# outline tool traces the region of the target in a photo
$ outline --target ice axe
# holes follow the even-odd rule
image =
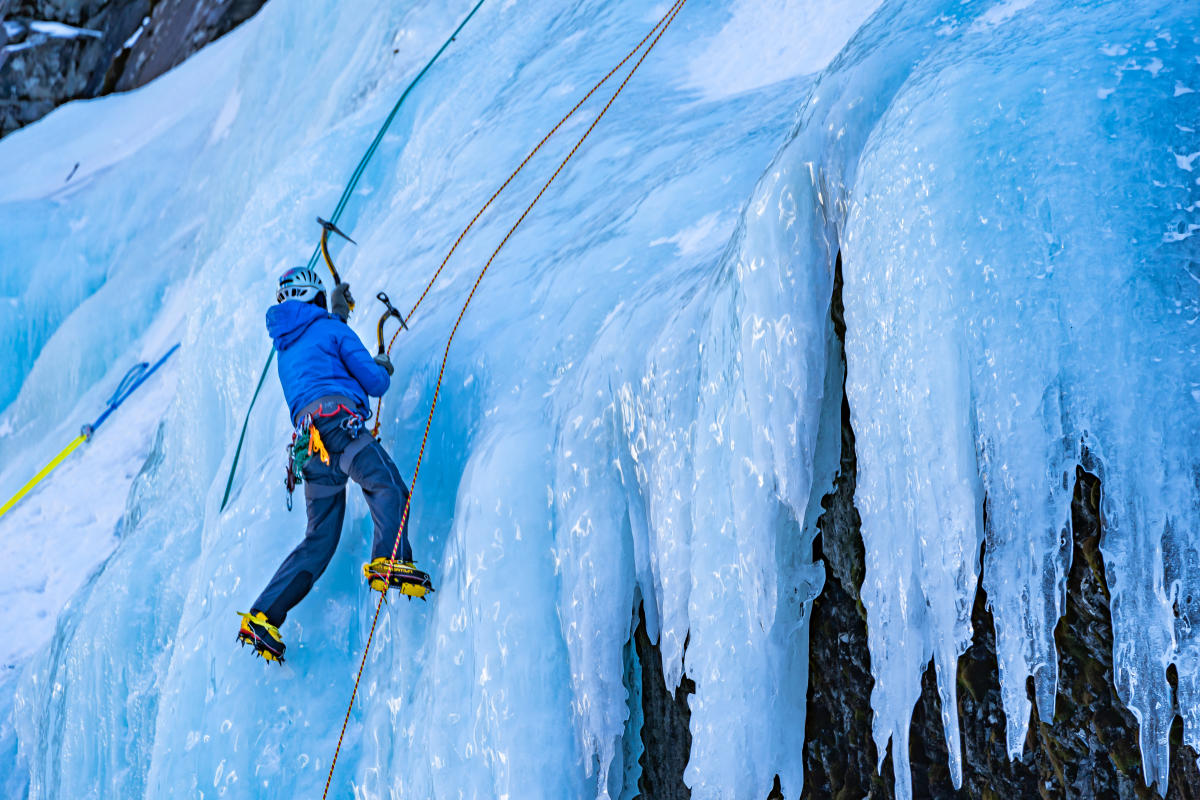
[[[389,317],[395,317],[399,322],[402,329],[408,330],[408,327],[402,314],[392,305],[388,296],[385,292],[381,291],[375,297],[386,306],[386,309],[379,319],[377,326],[377,331],[378,351],[380,355],[385,354],[384,335],[384,327],[385,323]]]
[[[317,220],[323,229],[320,242],[320,246],[323,258],[329,269],[336,285],[342,283],[340,276],[331,258],[328,248],[328,237],[331,232],[340,236],[352,244],[358,244],[332,222],[317,216]],[[354,310],[355,304],[351,298],[347,298],[350,310]]]

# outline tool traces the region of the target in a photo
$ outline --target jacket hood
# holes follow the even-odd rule
[[[274,341],[276,349],[282,352],[295,343],[307,328],[318,320],[329,317],[328,313],[318,306],[296,300],[287,300],[269,308],[266,313],[266,324],[268,332]]]

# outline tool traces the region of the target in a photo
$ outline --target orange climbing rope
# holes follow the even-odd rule
[[[653,35],[649,45],[634,64],[626,76],[591,124],[568,153],[494,250],[480,271],[458,315],[447,340],[440,366],[418,456],[411,480],[410,491],[404,509],[390,559],[394,561],[399,547],[401,536],[410,513],[412,499],[427,445],[428,439],[439,397],[451,345],[468,307],[488,270],[503,247],[526,218],[543,195],[576,153],[607,112],[646,58],[656,45],[684,5],[687,0],[676,0],[639,46],[639,48]],[[326,800],[346,730],[360,683],[386,594],[386,588],[378,600],[356,677],[345,717],[341,729],[322,797]],[[637,50],[636,49],[620,63],[624,64]],[[516,173],[515,171],[500,189],[504,188]],[[587,95],[589,96],[600,86],[598,85]],[[463,239],[461,235],[454,247]],[[487,204],[496,198],[494,194]],[[474,218],[467,230],[475,223]],[[614,69],[605,80],[617,70]],[[438,269],[439,273],[446,261]],[[426,294],[422,294],[419,304]],[[528,156],[522,166],[529,160]]]
[[[410,320],[427,295],[464,238],[495,200],[509,185],[547,142],[576,112],[587,101],[623,66],[627,63],[658,30],[663,23],[685,0],[678,0],[637,45],[627,53],[625,57],[594,85],[553,127],[527,155],[484,204],[464,228],[430,279],[419,297],[403,320]],[[383,396],[377,400],[374,424],[372,430],[372,435],[378,437],[381,421],[381,411]],[[397,329],[389,341],[386,351],[389,357],[396,339],[403,327]]]

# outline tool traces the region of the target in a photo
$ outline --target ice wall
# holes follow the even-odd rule
[[[440,588],[430,605],[395,603],[384,612],[334,783],[333,797],[621,797],[635,778],[624,647],[640,600],[671,687],[685,671],[695,682],[687,782],[696,798],[764,797],[777,773],[788,798],[801,792],[809,606],[824,578],[811,556],[815,516],[837,463],[841,367],[828,316],[835,254],[843,252],[847,388],[857,440],[876,744],[892,747],[899,795],[908,793],[907,730],[924,668],[936,664],[953,776],[960,776],[953,680],[981,567],[996,623],[1010,752],[1019,754],[1031,708],[1023,686],[1032,675],[1043,714],[1055,696],[1054,624],[1060,612],[1070,467],[1081,459],[1101,473],[1120,689],[1141,720],[1147,778],[1164,789],[1166,736],[1174,706],[1165,667],[1176,664],[1186,741],[1200,748],[1197,648],[1190,626],[1197,507],[1197,333],[1197,24],[1182,3],[1003,2],[709,3],[692,0],[616,105],[492,267],[455,343],[413,515],[414,548]],[[269,3],[256,19],[141,92],[67,107],[0,143],[3,290],[19,313],[0,322],[14,355],[3,361],[0,488],[19,485],[77,401],[171,331],[184,339],[172,403],[112,427],[162,430],[127,499],[120,490],[104,518],[123,518],[116,549],[61,613],[52,641],[23,667],[14,718],[31,797],[313,795],[322,788],[372,608],[360,577],[370,520],[354,492],[340,553],[286,626],[288,665],[270,670],[233,645],[236,618],[301,534],[302,517],[283,508],[281,455],[289,424],[273,379],[255,409],[231,506],[218,510],[235,436],[268,347],[261,320],[278,272],[308,256],[315,230],[392,102],[469,5]],[[352,323],[370,340],[376,290],[410,303],[468,218],[547,129],[655,23],[665,3],[487,3],[409,100],[343,218],[360,245],[336,253],[364,308]],[[399,377],[384,406],[383,440],[409,474],[446,335],[477,269],[590,118],[586,108],[506,192],[460,249],[394,353]],[[3,536],[54,536],[54,522],[19,531],[0,521]]]
[[[826,376],[830,249],[801,262],[804,165],[788,161],[754,189],[790,128],[821,57],[757,59],[771,74],[743,85],[698,69],[697,48],[728,53],[746,19],[788,21],[779,4],[690,5],[557,184],[497,260],[456,341],[413,519],[417,552],[440,586],[431,605],[392,605],[382,621],[335,781],[335,796],[618,796],[637,771],[628,745],[624,650],[637,598],[642,598],[670,680],[703,676],[692,716],[697,753],[687,774],[698,798],[767,792],[776,773],[800,790],[808,603],[819,589],[821,570],[811,564],[812,496],[834,460],[816,461]],[[26,670],[15,714],[32,797],[313,794],[323,785],[372,604],[358,574],[369,521],[355,496],[342,549],[312,596],[287,621],[288,665],[270,671],[232,643],[236,618],[300,534],[303,519],[284,510],[279,473],[288,424],[273,380],[256,407],[231,507],[217,511],[235,434],[268,345],[260,322],[278,271],[308,255],[316,226],[392,101],[467,8],[269,4],[254,21],[142,92],[68,108],[5,141],[0,153],[17,180],[3,210],[22,227],[11,258],[50,263],[67,249],[96,276],[87,286],[60,276],[84,300],[57,301],[52,280],[11,290],[46,305],[44,332],[28,336],[28,356],[6,364],[21,392],[5,413],[16,432],[4,445],[16,454],[43,438],[38,426],[67,408],[52,397],[95,382],[142,340],[156,315],[170,315],[183,337],[178,386],[148,467],[136,481],[116,551],[67,608],[51,645]],[[370,167],[344,221],[361,245],[338,253],[360,299],[382,289],[409,303],[475,209],[552,123],[667,10],[626,3],[487,5],[415,93]],[[574,120],[495,205],[450,265],[394,354],[401,377],[385,404],[383,436],[401,465],[412,465],[444,338],[475,271],[599,103]],[[843,8],[828,27],[845,38],[875,3]],[[113,319],[117,333],[102,359],[83,334]],[[732,745],[728,733],[749,713],[771,722]],[[807,31],[826,61],[838,48],[817,24]],[[96,227],[111,249],[77,255]],[[366,301],[357,328],[370,338],[375,315]],[[81,169],[63,189],[58,167],[78,160]],[[28,223],[30,204],[40,204],[52,222]]]
[[[1166,675],[1169,663],[1178,669],[1186,741],[1196,744],[1193,684],[1197,670],[1187,606],[1200,503],[1198,331],[1197,183],[1187,158],[1200,144],[1194,127],[1200,51],[1196,18],[1183,4],[1074,4],[1012,2],[962,10],[917,4],[896,7],[887,38],[851,76],[878,66],[875,91],[829,76],[826,118],[854,132],[846,111],[859,96],[879,109],[850,175],[840,175],[836,190],[849,202],[843,232],[849,399],[859,455],[857,500],[867,549],[867,575],[862,591],[870,633],[876,742],[903,754],[920,675],[931,659],[936,667],[953,777],[962,780],[954,699],[955,660],[971,641],[970,612],[979,572],[979,543],[985,540],[984,587],[994,616],[1010,756],[1021,755],[1030,713],[1025,679],[1032,675],[1040,716],[1052,719],[1057,677],[1053,630],[1063,608],[1073,467],[1082,460],[1104,479],[1105,558],[1114,615],[1116,688],[1139,720],[1146,781],[1166,790],[1170,720],[1177,711]]]

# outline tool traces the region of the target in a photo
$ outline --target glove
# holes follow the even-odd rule
[[[380,353],[374,357],[374,362],[386,371],[389,376],[393,375],[394,369],[389,357],[386,353]]]
[[[348,283],[343,282],[336,285],[331,296],[331,304],[330,309],[333,314],[339,317],[344,321],[348,320],[350,313],[350,307],[354,302]]]

